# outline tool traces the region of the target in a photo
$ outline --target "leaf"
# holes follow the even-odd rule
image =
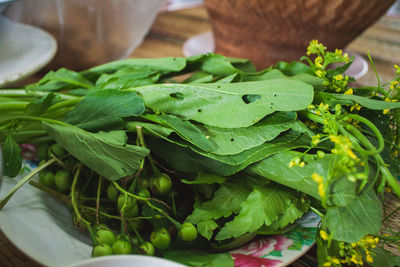
[[[30,115],[35,116],[40,115],[47,111],[47,110],[53,103],[56,97],[57,96],[53,93],[47,94],[49,95],[44,96],[33,102],[30,102],[26,107],[24,112],[26,115]]]
[[[194,73],[189,77],[181,83],[205,83],[212,82],[213,80],[213,76],[207,73],[199,71],[198,71]]]
[[[223,240],[238,237],[248,233],[254,232],[264,225],[269,226],[289,207],[295,196],[292,192],[276,184],[272,184],[265,186],[256,186],[252,192],[250,193],[245,201],[241,203],[241,208],[239,214],[235,216],[233,220],[226,223],[224,227],[219,231],[215,238],[217,240]]]
[[[185,68],[186,64],[186,58],[170,57],[166,57],[164,58],[157,58],[135,59],[125,59],[108,63],[98,66],[92,68],[81,72],[81,74],[91,80],[95,79],[99,76],[104,73],[112,73],[122,68],[129,68],[139,70],[146,70],[159,71],[162,73],[178,72]]]
[[[232,257],[231,257],[229,253],[208,253],[204,251],[194,250],[168,250],[163,253],[163,257],[170,260],[189,266],[194,267],[234,267],[234,261]]]
[[[147,70],[136,70],[128,68],[123,68],[112,74],[102,74],[96,82],[96,86],[100,89],[118,89],[118,90],[151,84],[153,84],[157,82],[160,76],[159,72]]]
[[[377,234],[381,228],[383,213],[382,207],[380,202],[373,190],[364,193],[346,207],[342,207],[328,208],[323,220],[323,225],[328,229],[331,234],[333,239],[340,241],[344,241],[349,243],[358,241],[366,235],[369,234]]]
[[[262,160],[246,169],[246,173],[253,175],[257,175],[302,192],[315,198],[320,199],[318,192],[317,183],[314,182],[311,177],[314,172],[324,177],[329,169],[330,159],[329,155],[326,155],[322,160],[314,156],[316,155],[306,155],[303,160],[307,164],[303,167],[294,166],[290,168],[288,167],[290,162],[296,157],[301,157],[303,154],[299,152],[291,151],[285,151],[271,156]]]
[[[195,179],[194,180],[190,180],[182,179],[181,181],[186,184],[215,184],[213,183],[221,184],[225,182],[228,178],[218,175],[207,173],[199,172]]]
[[[198,233],[208,240],[210,240],[212,237],[214,230],[218,228],[218,224],[214,221],[212,220],[208,220],[206,221],[202,221],[197,224],[197,227]]]
[[[21,149],[17,143],[15,141],[11,135],[8,135],[2,148],[4,172],[4,175],[9,177],[12,178],[18,175],[20,170],[22,166],[22,162]]]
[[[276,68],[283,72],[286,75],[291,76],[299,74],[307,73],[312,75],[313,73],[312,69],[307,65],[301,62],[297,61],[293,61],[289,63],[287,62],[279,62],[276,64]]]
[[[204,221],[214,220],[218,219],[222,217],[227,217],[234,213],[238,212],[240,208],[241,203],[245,200],[250,192],[250,190],[241,183],[236,182],[227,182],[222,184],[218,190],[214,194],[212,199],[203,203],[194,209],[191,215],[188,216],[185,221],[190,223],[197,224]]]
[[[345,100],[360,104],[360,105],[369,109],[376,110],[391,109],[395,109],[400,108],[400,102],[389,102],[380,100],[372,99],[365,97],[354,95],[335,94],[325,93],[319,93],[322,98],[328,99]]]
[[[235,73],[233,74],[232,74],[223,78],[222,78],[215,82],[216,83],[226,83],[241,82],[242,80],[242,75],[239,73]]]
[[[281,229],[283,229],[289,225],[294,223],[297,219],[301,218],[308,210],[310,206],[310,202],[309,199],[305,199],[300,196],[298,196],[295,200],[291,202],[287,209],[283,212],[281,216],[269,226],[265,226],[265,225],[258,230],[259,235],[260,234],[269,234],[277,231]]]
[[[212,148],[211,150],[213,154],[224,155],[231,155],[238,154],[246,150],[259,146],[268,141],[275,139],[281,133],[291,128],[290,124],[269,124],[267,120],[262,120],[259,122],[246,128],[222,128],[204,125],[199,125],[198,127],[207,139]]]
[[[240,70],[235,68],[230,62],[229,59],[221,55],[210,53],[205,54],[192,56],[187,58],[188,66],[189,69],[194,69],[198,70],[215,75],[219,75],[226,76],[235,73],[240,72]]]
[[[381,266],[390,267],[396,267],[400,266],[400,257],[396,255],[395,255],[381,247],[377,247],[373,249],[371,249],[371,254],[373,254],[373,263],[368,263],[369,266],[376,267],[383,267]]]
[[[245,168],[249,165],[277,153],[291,149],[308,146],[309,141],[299,137],[299,133],[292,132],[277,138],[270,142],[266,142],[260,146],[245,151],[239,154],[233,155],[217,155],[192,148],[195,152],[180,145],[179,146],[160,140],[147,138],[147,144],[151,151],[163,159],[175,169],[181,171],[190,173],[205,172],[219,174],[224,176],[228,176],[236,173]]]
[[[109,89],[107,90],[95,90],[91,92],[78,103],[73,110],[72,110],[65,116],[64,120],[71,124],[83,124],[99,120],[107,120],[107,118],[116,117],[123,118],[121,117],[137,116],[141,115],[145,110],[143,99],[134,92]]]
[[[201,149],[207,151],[213,151],[213,146],[202,132],[195,125],[188,121],[185,121],[175,116],[164,114],[158,115],[150,114],[141,116],[144,118],[170,128],[174,129],[177,134],[185,140],[191,143]]]
[[[38,83],[28,87],[29,89],[38,90],[38,89],[42,90],[44,89],[40,87],[49,83],[51,87],[51,85],[55,84],[54,90],[60,89],[65,85],[71,85],[75,87],[85,88],[89,88],[93,87],[93,84],[79,73],[63,68],[55,71],[51,71],[44,76]]]
[[[55,139],[57,143],[84,164],[100,175],[110,180],[117,180],[123,177],[134,174],[139,167],[141,160],[149,153],[148,149],[142,147],[125,144],[121,144],[120,139],[115,137],[115,133],[111,136],[103,133],[97,134],[89,133],[75,126],[64,124],[59,124],[43,122],[43,126],[47,133]]]
[[[163,126],[158,124],[145,122],[135,121],[133,122],[126,122],[125,127],[127,132],[135,132],[137,131],[136,127],[138,126],[143,128],[155,136],[160,136],[167,137],[174,132],[174,130],[168,127]]]
[[[252,125],[259,121],[267,115],[277,111],[295,111],[304,109],[313,101],[313,88],[301,82],[284,79],[276,79],[267,81],[239,83],[187,84],[160,84],[134,88],[143,98],[146,106],[150,108],[155,112],[166,113],[174,115],[186,120],[194,120],[212,126],[224,128],[232,128],[247,127]],[[252,102],[247,101],[249,95],[257,96],[256,101]],[[180,93],[180,100],[173,96]]]

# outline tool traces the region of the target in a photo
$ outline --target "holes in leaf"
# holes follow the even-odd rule
[[[261,95],[255,94],[247,94],[242,96],[242,101],[243,99],[244,103],[248,104],[253,103],[260,99],[261,99]]]
[[[196,111],[201,112],[202,112],[202,109],[201,108]]]
[[[278,95],[274,94],[274,98],[275,97]]]
[[[230,141],[233,142],[234,140],[234,138],[231,138]]]
[[[221,88],[220,84],[219,86],[218,84],[217,88]]]
[[[170,93],[170,94],[169,96],[178,100],[181,101],[184,99],[184,95],[180,92],[175,92],[177,93]]]

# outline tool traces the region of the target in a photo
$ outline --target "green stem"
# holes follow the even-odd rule
[[[71,198],[68,196],[64,194],[58,192],[41,184],[31,180],[30,182],[29,180],[29,184],[38,189],[48,194],[54,198],[58,199],[66,203],[72,204],[71,203]]]
[[[55,162],[57,161],[55,159],[51,159],[39,166],[27,175],[22,179],[8,192],[6,196],[0,203],[0,210],[4,207],[11,198],[19,188],[31,179],[38,173],[42,170],[44,169]]]
[[[2,103],[0,106],[0,111],[24,111],[26,107],[29,104],[25,103]]]
[[[0,127],[5,125],[11,122],[16,120],[27,121],[34,121],[43,122],[55,123],[63,125],[67,125],[66,123],[56,120],[41,117],[27,116],[14,116],[16,117],[6,119],[1,121],[0,122]]]
[[[50,112],[56,110],[67,107],[75,106],[78,103],[84,98],[82,97],[76,97],[78,98],[70,99],[66,100],[55,104],[50,107],[49,107],[48,111]]]
[[[372,130],[376,137],[378,142],[378,148],[376,149],[372,146],[371,151],[369,155],[377,154],[383,151],[384,147],[384,140],[382,135],[379,130],[372,122],[365,118],[361,116],[354,114],[346,114],[345,117],[352,118],[350,119],[356,120],[364,124]],[[357,130],[357,135],[354,136],[357,138],[362,142],[364,142],[358,138],[369,141],[361,132]],[[355,129],[354,125],[352,127]]]
[[[100,200],[101,189],[102,181],[102,177],[100,176],[99,178],[97,190],[96,203],[96,225],[99,225],[99,216]]]
[[[137,136],[139,145],[143,147],[146,147],[144,139],[143,131],[141,126],[136,126]],[[149,153],[149,155],[147,155],[147,157],[149,161],[151,169],[152,169],[153,173],[155,176],[159,176],[160,174],[160,172],[158,168],[156,167],[152,158]]]
[[[311,210],[315,213],[320,217],[323,218],[324,216],[324,214],[322,213],[317,209],[311,206],[310,205],[310,210]]]
[[[36,91],[38,90],[32,91],[28,91],[24,89],[3,89],[1,90],[0,91],[0,96],[17,97],[41,97],[46,96],[51,92],[47,91]],[[80,97],[70,95],[58,92],[54,94],[58,96],[62,99],[65,100],[71,99],[80,98]]]
[[[77,183],[82,167],[82,165],[80,165],[77,170],[74,176],[73,181],[71,187],[71,203],[73,207],[76,218],[78,224],[80,224],[80,222],[84,223],[84,224],[88,230],[94,245],[95,247],[97,244],[97,240],[96,242],[95,234],[90,224],[87,220],[83,218],[79,210],[77,201],[76,200],[76,187]]]
[[[177,229],[180,229],[182,226],[183,225],[171,217],[163,210],[155,206],[150,201],[155,199],[150,199],[138,196],[128,192],[121,187],[119,185],[117,182],[113,181],[114,186],[122,193],[130,196],[137,199],[137,200],[141,200],[145,202],[149,207],[155,210],[168,219],[173,224],[174,224]]]

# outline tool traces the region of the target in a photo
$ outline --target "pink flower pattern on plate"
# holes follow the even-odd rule
[[[251,242],[241,248],[231,251],[231,254],[234,259],[234,263],[235,267],[273,267],[283,262],[279,260],[268,259],[264,257],[269,254],[273,251],[281,251],[287,249],[293,245],[293,241],[290,239],[282,235],[276,235],[266,238],[259,239]]]

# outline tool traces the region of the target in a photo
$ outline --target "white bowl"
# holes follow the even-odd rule
[[[127,267],[153,267],[157,266],[168,267],[186,267],[184,265],[161,258],[149,256],[137,255],[120,255],[116,256],[105,256],[86,260],[67,266],[68,267],[118,267],[122,266]]]

